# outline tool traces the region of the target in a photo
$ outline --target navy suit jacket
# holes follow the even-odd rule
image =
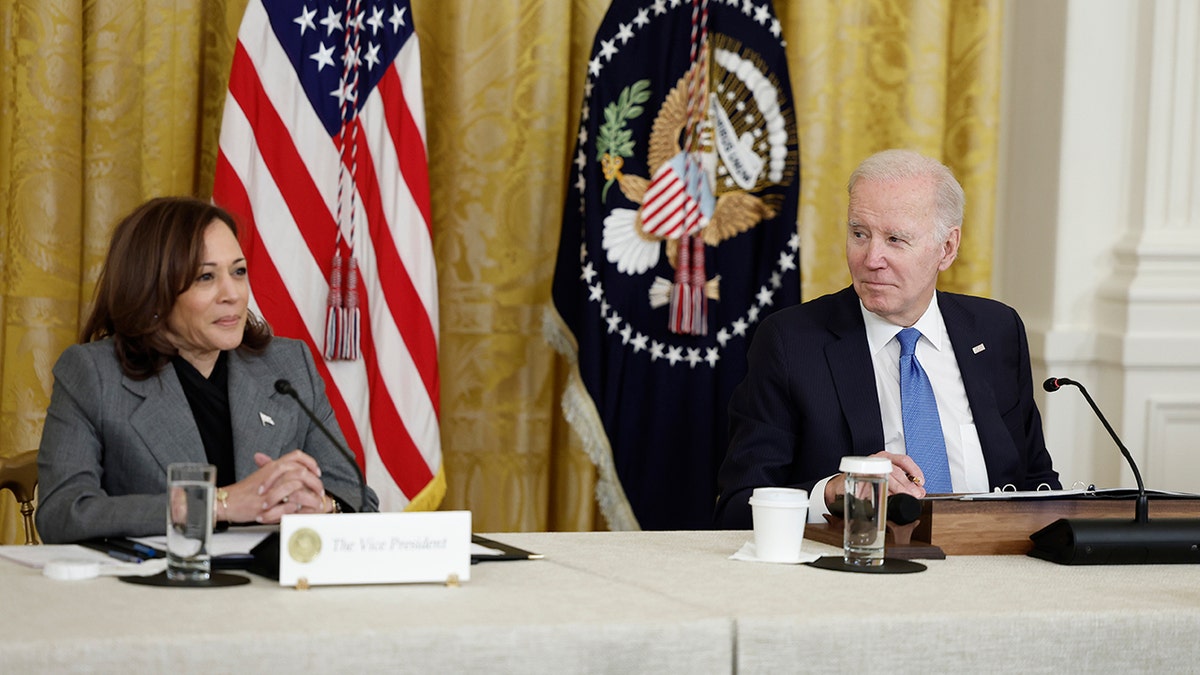
[[[748,352],[748,374],[733,393],[729,406],[731,442],[718,476],[719,494],[715,517],[718,528],[739,529],[752,527],[748,498],[756,486],[791,486],[811,491],[815,483],[838,472],[841,457],[851,455],[868,456],[884,449],[883,429],[873,366],[858,298],[852,287],[772,314],[759,326]],[[1015,310],[997,301],[965,295],[938,292],[938,302],[958,362],[992,488],[1012,484],[1021,490],[1034,489],[1041,483],[1061,487],[1043,438],[1040,415],[1034,402],[1027,340],[1024,325]]]

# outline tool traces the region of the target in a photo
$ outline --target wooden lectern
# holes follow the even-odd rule
[[[918,522],[908,526],[888,524],[887,557],[939,559],[949,555],[986,555],[1027,554],[1033,547],[1029,535],[1061,518],[1134,518],[1134,495],[1119,497],[1073,494],[1068,496],[1000,499],[937,498],[922,500],[922,512]],[[1200,496],[1152,496],[1148,503],[1150,520],[1160,518],[1200,518]],[[831,518],[829,523],[806,525],[805,538],[840,547],[843,541],[843,524],[840,518]]]

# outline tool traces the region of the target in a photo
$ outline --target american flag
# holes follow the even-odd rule
[[[331,356],[316,360],[341,427],[384,511],[437,508],[445,491],[439,431],[438,304],[432,240],[419,48],[408,0],[250,0],[240,26],[223,116],[213,199],[239,217],[251,278],[253,304],[279,335],[304,339],[317,355]],[[358,330],[326,336],[333,311],[327,311],[337,252],[343,262],[341,278],[347,306],[354,297],[362,319]],[[349,262],[358,267],[358,293],[349,288]],[[335,340],[355,349],[333,350]]]

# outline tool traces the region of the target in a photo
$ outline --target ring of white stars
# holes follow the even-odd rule
[[[796,260],[800,244],[798,235],[794,232],[787,243],[787,249],[780,252],[767,283],[761,286],[747,312],[717,331],[716,337],[719,347],[696,348],[670,344],[649,338],[623,319],[605,299],[603,284],[597,279],[598,271],[588,257],[586,242],[580,249],[581,280],[588,288],[588,302],[598,304],[608,334],[619,334],[623,345],[630,346],[635,354],[646,352],[653,363],[663,359],[672,366],[687,364],[691,369],[703,363],[714,369],[720,358],[720,349],[736,338],[745,338],[751,325],[760,320],[766,310],[774,305],[774,294],[782,286],[784,274],[797,270]],[[640,9],[630,23],[619,23],[617,33],[608,40],[601,39],[599,52],[589,61],[578,139],[580,148],[586,144],[588,136],[586,127],[593,81],[622,46],[634,38],[636,31],[650,24],[652,14],[660,16],[683,5],[685,0],[656,0],[650,7]],[[753,0],[714,0],[736,8],[760,25],[769,26],[768,31],[785,46],[779,21],[773,17],[767,3],[757,3]],[[585,153],[580,149],[574,160],[577,170],[576,187],[582,195],[587,185],[582,173],[587,161]],[[748,121],[754,121],[742,103],[737,112],[746,114]],[[586,211],[581,199],[580,214]]]
[[[325,28],[325,39],[318,43],[317,51],[307,57],[316,62],[319,73],[325,66],[336,67],[333,55],[340,42],[331,39],[332,44],[326,46],[326,39],[331,38],[333,34],[354,27],[358,32],[358,39],[366,38],[366,54],[352,45],[340,44],[345,48],[341,58],[344,73],[339,82],[338,88],[328,94],[342,105],[347,101],[357,102],[357,76],[347,74],[365,62],[369,71],[380,64],[379,52],[382,44],[376,40],[380,31],[386,30],[385,24],[389,24],[393,35],[406,25],[405,14],[408,10],[393,3],[390,15],[385,18],[386,10],[380,7],[373,8],[370,17],[364,20],[365,12],[359,14],[342,25],[342,12],[335,12],[332,7],[327,8],[327,16],[315,22],[317,10],[303,6],[300,14],[292,21],[299,26],[301,37],[308,29],[318,32],[317,23]]]
[[[715,347],[706,347],[702,356],[700,348],[683,347],[651,339],[626,322],[609,304],[605,298],[603,283],[596,278],[599,273],[589,258],[585,243],[580,250],[581,270],[580,279],[588,288],[588,301],[598,304],[608,334],[619,334],[623,345],[630,346],[635,354],[646,351],[652,362],[664,359],[672,366],[682,362],[694,368],[702,362],[715,369],[720,357],[719,349]],[[793,233],[787,243],[787,249],[780,252],[768,281],[760,287],[746,313],[717,331],[716,339],[722,349],[734,338],[745,338],[751,325],[759,321],[774,305],[774,295],[783,283],[784,274],[797,270],[796,260],[800,243],[798,234]]]

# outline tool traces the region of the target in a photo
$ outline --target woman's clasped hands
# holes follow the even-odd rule
[[[328,513],[331,509],[331,498],[325,494],[320,467],[312,457],[297,449],[274,460],[264,453],[256,453],[253,458],[259,468],[247,478],[219,490],[216,511],[217,519],[232,522],[254,522],[268,524],[278,523],[283,515],[299,513]],[[225,499],[219,499],[223,490]]]

